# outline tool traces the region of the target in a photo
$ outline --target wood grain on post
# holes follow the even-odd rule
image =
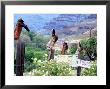
[[[78,59],[81,59],[81,54],[82,48],[80,42],[78,44]],[[80,76],[81,74],[81,66],[78,66],[77,69],[77,76]]]
[[[17,48],[16,59],[16,76],[23,76],[24,63],[25,49],[25,44],[24,43],[19,41],[17,44]]]

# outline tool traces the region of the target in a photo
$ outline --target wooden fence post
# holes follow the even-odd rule
[[[81,66],[78,66],[77,69],[77,76],[80,76],[81,74]]]
[[[24,63],[25,51],[25,46],[24,42],[19,41],[17,44],[17,48],[16,51],[17,49],[16,56],[16,76],[23,76],[24,67]]]

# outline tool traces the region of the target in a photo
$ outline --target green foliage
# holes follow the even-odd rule
[[[30,60],[34,60],[31,58],[36,58],[40,60],[44,60],[43,59],[44,54],[47,54],[47,51],[45,50],[43,50],[39,48],[36,48],[32,47],[34,48],[30,47],[26,47],[25,50],[25,58],[28,62]],[[31,61],[31,62],[32,62],[33,61]]]
[[[77,44],[76,46],[75,44],[71,46],[70,51],[71,54],[75,54],[75,53],[77,49]]]
[[[24,64],[24,72],[29,72],[36,68],[36,64],[35,66],[32,62],[28,61]]]
[[[38,48],[42,48],[40,49],[44,50],[46,49],[46,45],[48,41],[48,38],[47,38],[42,35],[37,34],[35,37],[34,35],[33,42],[36,43],[36,47]]]
[[[88,57],[92,60],[96,59],[97,55],[97,38],[96,37],[92,37],[88,39],[81,40],[81,45],[85,51],[83,55],[85,55],[90,56]]]
[[[48,37],[44,37],[44,36],[36,32],[31,31],[31,32],[28,33],[27,31],[23,31],[21,35],[22,42],[23,41],[24,41],[26,45],[26,46],[30,47],[34,47],[33,46],[37,48],[42,48],[40,49],[44,50],[46,49],[46,45],[49,39]]]
[[[43,56],[48,52],[46,51],[38,51],[40,52],[35,52],[34,54],[34,58],[37,58],[39,60],[43,60],[47,59]]]
[[[45,61],[47,60],[43,61],[39,60],[35,60],[34,63],[36,65],[36,69],[33,69],[31,72],[32,75],[35,76],[70,76],[74,75],[74,70],[72,70],[71,66],[70,68],[68,64],[64,63],[56,63],[56,61]]]
[[[92,65],[89,69],[85,69],[85,67],[81,72],[81,76],[97,76],[97,65],[96,61],[92,61],[91,65]]]
[[[34,53],[32,49],[28,47],[28,49],[26,46],[25,51],[25,62],[29,62],[28,61],[32,63],[33,62],[32,58],[34,57]]]
[[[33,63],[33,59],[36,58],[39,60],[44,60],[48,57],[45,57],[45,54],[47,54],[46,46],[48,39],[48,37],[44,37],[44,36],[36,32],[32,31],[28,32],[24,30],[23,32],[22,30],[21,37],[22,41],[26,42],[25,43],[25,64],[24,68],[25,66],[24,70],[25,72],[28,71],[28,72],[35,68],[35,65]]]
[[[22,33],[20,37],[21,41],[22,41],[26,43],[27,43],[31,42],[30,37],[27,35],[23,34]]]
[[[28,37],[29,36],[31,41],[33,41],[35,36],[36,36],[36,33],[32,31],[28,33]]]
[[[97,39],[94,37],[91,38],[82,40],[81,43],[81,44],[84,48],[89,47],[96,46],[97,42]]]
[[[29,71],[27,72],[31,71],[34,67],[33,68],[34,64],[33,65],[34,58],[35,58],[39,60],[46,60],[48,58],[44,56],[46,55],[44,54],[47,54],[47,51],[45,50],[39,49],[41,48],[30,47],[26,47],[25,50],[25,71]]]

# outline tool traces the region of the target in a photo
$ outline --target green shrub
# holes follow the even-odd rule
[[[34,53],[31,49],[30,51],[25,51],[25,62],[27,62],[28,61],[32,63],[33,62],[32,58],[34,57]]]
[[[36,58],[40,60],[43,60],[44,58],[44,54],[48,53],[47,52],[46,50],[43,50],[39,48],[26,47],[25,52],[25,57],[26,61],[30,61],[33,62],[32,58]]]
[[[71,54],[75,54],[75,53],[77,49],[77,44],[76,46],[75,44],[70,47],[70,52]]]
[[[45,61],[47,60],[44,61],[38,60],[33,63],[36,65],[36,69],[33,69],[31,72],[32,75],[35,76],[70,76],[74,75],[74,70],[72,70],[72,69],[68,64],[64,63],[56,63],[56,61]]]
[[[97,38],[93,37],[92,37],[88,39],[85,39],[81,40],[81,45],[83,48],[84,50],[85,48],[85,53],[82,55],[86,55],[90,57],[89,58],[92,60],[96,59],[97,55]]]
[[[25,50],[25,67],[24,65],[25,69],[24,67],[25,73],[27,71],[28,72],[32,70],[33,68],[34,70],[35,65],[34,67],[35,63],[34,65],[33,63],[35,57],[37,60],[43,60],[43,61],[47,59],[48,58],[44,55],[48,53],[47,52],[46,50],[39,49],[41,48],[30,47],[26,47]]]
[[[92,64],[90,68],[86,68],[85,70],[85,68],[81,71],[81,75],[84,76],[97,76],[97,65],[96,61],[94,61],[90,64]]]
[[[28,61],[24,64],[24,72],[29,72],[36,68],[36,64],[35,66],[32,62]]]
[[[45,52],[41,51],[42,52],[34,52],[34,58],[37,58],[39,60],[45,60],[44,56]]]

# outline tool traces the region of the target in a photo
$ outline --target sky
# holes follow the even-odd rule
[[[90,15],[92,14],[14,14],[14,25],[15,25],[18,19],[21,18],[23,19],[25,24],[32,30],[36,31],[40,31],[42,32],[46,30],[44,29],[50,29],[54,28],[52,29],[57,29],[61,30],[65,28],[64,27],[68,26],[66,25],[71,25],[75,23],[75,22],[80,23],[76,20],[83,20],[84,18],[89,16]]]

